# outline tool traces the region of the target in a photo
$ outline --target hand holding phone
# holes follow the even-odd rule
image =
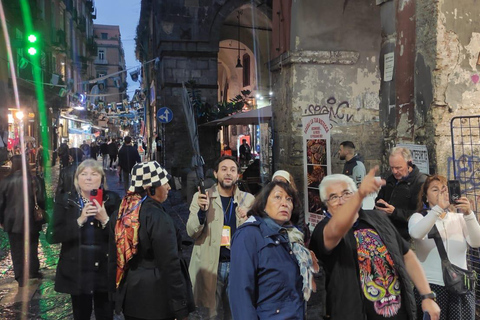
[[[207,211],[209,206],[209,198],[207,193],[206,192],[204,182],[203,180],[200,180],[198,188],[200,193],[198,196],[197,203],[201,209],[203,211]]]
[[[101,207],[103,204],[103,189],[99,188],[100,189],[95,189],[91,190],[90,195],[90,201],[94,204],[93,200],[96,200]]]
[[[385,204],[381,202],[378,202],[374,205],[381,208],[387,208],[386,204]]]

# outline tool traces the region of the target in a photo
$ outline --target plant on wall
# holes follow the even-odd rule
[[[198,124],[200,124],[220,119],[239,112],[246,106],[251,107],[249,102],[251,91],[247,90],[242,90],[241,93],[233,98],[228,102],[219,102],[214,106],[202,101],[201,92],[196,85],[195,81],[191,80],[185,84],[196,115],[198,120]]]

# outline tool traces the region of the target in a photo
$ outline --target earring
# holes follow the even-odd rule
[[[428,199],[424,202],[428,203]]]

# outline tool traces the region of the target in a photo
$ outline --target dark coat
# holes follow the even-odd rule
[[[129,263],[129,268],[118,290],[116,301],[116,308],[118,312],[122,307],[124,315],[145,319],[164,319],[171,318],[182,319],[195,309],[191,284],[186,263],[180,258],[181,252],[181,237],[179,231],[175,226],[173,219],[165,211],[162,205],[148,196],[141,206],[139,216],[139,245],[137,254]],[[116,254],[112,252],[116,249],[114,238],[114,225],[111,225],[111,252],[110,257],[115,258]],[[115,275],[116,261],[110,259],[111,276]]]
[[[297,261],[291,250],[288,242],[264,222],[262,218],[256,217],[250,217],[234,234],[232,244],[229,283],[232,314],[235,319],[305,319],[304,301],[302,288],[303,284]]]
[[[100,151],[102,155],[108,154],[109,152],[108,148],[108,144],[106,143],[102,143],[100,146]]]
[[[108,144],[108,154],[112,157],[116,156],[118,153],[118,147],[116,143],[115,142],[111,142],[113,143]]]
[[[118,157],[118,165],[121,167],[122,171],[125,171],[130,173],[135,164],[141,162],[141,159],[137,149],[130,145],[123,145],[123,147],[119,150]]]
[[[4,231],[8,233],[24,233],[24,201],[23,178],[22,171],[16,171],[3,179],[0,183],[0,222],[3,226]],[[37,232],[41,230],[42,222],[34,222],[34,202],[32,182],[32,177],[28,175],[29,212],[28,213],[29,222],[32,227],[31,232]]]
[[[73,162],[64,167],[63,166],[60,170],[59,177],[57,187],[55,194],[55,199],[56,199],[65,193],[71,193],[75,192],[74,178],[78,165],[76,162]]]
[[[312,235],[310,243],[310,248],[315,254],[321,263],[328,259],[331,263],[334,258],[331,274],[327,269],[327,279],[326,283],[327,295],[327,312],[332,320],[362,320],[366,319],[363,302],[364,296],[361,286],[358,267],[357,243],[352,229],[351,228],[335,248],[329,252],[321,245],[323,242],[323,229],[319,227],[327,224],[330,218],[325,218],[315,229]],[[359,219],[365,221],[376,231],[383,241],[394,262],[394,267],[399,277],[401,284],[401,292],[409,320],[416,319],[416,308],[411,279],[408,274],[404,261],[404,257],[401,251],[401,241],[403,241],[400,235],[384,213],[378,210],[359,211]]]
[[[55,286],[55,291],[74,295],[83,294],[90,294],[94,291],[108,291],[107,275],[108,265],[108,226],[103,228],[98,220],[87,221],[83,227],[79,227],[77,220],[81,213],[81,206],[78,194],[76,192],[62,194],[56,201],[52,218],[47,229],[47,240],[51,243],[61,243],[62,245],[56,273]],[[120,198],[115,192],[105,191],[103,199],[107,213],[113,219],[112,214],[119,208]]]
[[[416,212],[418,201],[418,195],[421,188],[426,179],[426,175],[420,172],[418,168],[413,164],[413,169],[407,178],[397,181],[392,174],[386,180],[386,185],[382,187],[376,199],[382,199],[391,205],[395,207],[394,211],[389,217],[391,221],[404,239],[409,240],[410,238],[408,231],[408,220],[412,214]]]

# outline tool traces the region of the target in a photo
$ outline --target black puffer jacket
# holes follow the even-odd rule
[[[55,286],[55,291],[74,295],[83,294],[90,294],[94,291],[108,291],[107,281],[108,257],[108,225],[103,229],[99,220],[87,221],[81,229],[76,222],[82,211],[78,193],[63,193],[56,201],[53,215],[47,230],[47,240],[51,243],[61,243],[62,247],[56,273]],[[113,219],[112,215],[119,208],[120,198],[116,192],[104,191],[103,201],[108,215]]]

